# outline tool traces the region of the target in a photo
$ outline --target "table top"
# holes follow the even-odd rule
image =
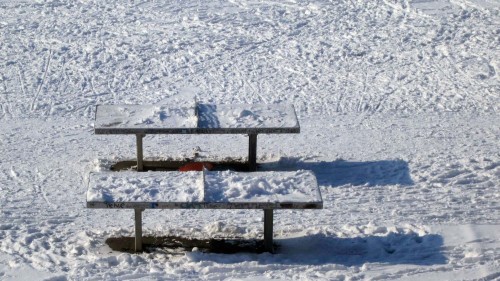
[[[310,171],[301,170],[288,172],[276,171],[247,173],[230,171],[178,172],[112,172],[90,173],[89,186],[87,193],[87,208],[146,208],[175,209],[179,208],[190,209],[317,209],[322,208],[322,200],[319,188],[314,174]]]
[[[300,133],[300,126],[293,105],[285,104],[197,104],[190,107],[175,107],[164,105],[98,105],[96,109],[95,124],[95,134],[245,134]]]

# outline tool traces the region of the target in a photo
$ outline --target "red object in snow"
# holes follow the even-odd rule
[[[215,166],[211,163],[207,162],[194,162],[183,165],[179,169],[179,171],[183,172],[192,171],[202,171],[203,169],[204,168],[208,170],[212,170],[214,167]]]

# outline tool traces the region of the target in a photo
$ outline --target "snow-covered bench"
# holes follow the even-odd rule
[[[124,209],[135,209],[135,251],[142,251],[142,212],[146,209],[264,209],[264,243],[267,251],[273,252],[273,209],[321,209],[323,205],[321,196],[315,176],[311,171],[303,171],[283,172],[276,171],[247,173],[230,171],[176,172],[149,172],[139,173],[131,171],[123,172],[99,172],[90,174],[87,195],[87,208]]]
[[[143,156],[143,137],[147,134],[247,134],[249,138],[249,171],[256,171],[257,134],[269,134],[300,133],[300,128],[294,107],[287,104],[201,104],[197,103],[190,107],[181,107],[162,105],[97,105],[94,128],[95,134],[131,134],[136,135],[137,149],[137,171],[144,171]]]

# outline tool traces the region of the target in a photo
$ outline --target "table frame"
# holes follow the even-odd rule
[[[323,200],[315,176],[310,172],[308,176],[311,190],[309,195],[301,200],[297,199],[265,200],[260,201],[236,199],[230,200],[207,198],[203,197],[203,200],[194,200],[178,201],[145,199],[134,201],[127,201],[127,199],[121,199],[120,193],[113,194],[113,191],[107,190],[105,192],[109,198],[107,199],[103,196],[91,197],[91,200],[87,199],[87,208],[100,209],[134,209],[135,233],[135,251],[142,251],[142,212],[148,209],[194,209],[198,210],[203,209],[245,209],[249,210],[254,209],[260,209],[264,211],[264,246],[265,250],[272,253],[274,251],[273,242],[273,216],[274,210],[285,209],[323,209]],[[98,184],[102,177],[110,175],[113,173],[96,173],[95,175],[91,174],[89,178],[89,190],[92,189],[92,194],[104,192]],[[134,173],[122,174],[125,178],[139,178],[142,176],[158,179],[152,174]],[[210,185],[205,179],[207,173],[203,172],[204,182],[203,193],[210,189]],[[155,173],[165,176],[159,179],[168,181],[170,176],[160,172]],[[133,183],[131,188],[138,188],[137,183]],[[180,174],[183,172],[167,172],[174,174]],[[264,174],[269,172],[260,172]],[[252,173],[243,173],[246,174],[254,174]],[[172,189],[174,193],[176,189]]]
[[[200,127],[199,121],[197,127],[177,128],[153,127],[143,126],[145,127],[127,127],[109,126],[95,127],[94,131],[96,135],[133,134],[136,136],[137,171],[145,171],[144,163],[143,142],[144,137],[148,134],[244,134],[248,135],[248,167],[249,171],[257,171],[257,138],[258,134],[283,134],[300,133],[300,128],[294,108],[292,107],[296,125],[291,127],[228,127],[224,128],[218,127],[212,128]],[[273,252],[273,207],[268,206],[260,208],[264,210],[264,242],[266,250]],[[145,209],[144,207],[136,206],[134,208],[136,240],[135,241],[135,247],[136,251],[142,251],[142,213]],[[322,202],[321,205],[307,206],[303,206],[299,208],[322,208]],[[216,208],[227,209],[227,207],[214,205],[210,208]],[[294,208],[290,204],[285,207],[278,205],[278,208]],[[94,205],[89,205],[90,208],[100,208]],[[99,107],[99,104],[96,109],[96,118]],[[244,210],[249,207],[243,207]]]
[[[144,127],[129,127],[107,126],[95,127],[94,131],[96,135],[134,134],[136,136],[137,156],[137,171],[144,171],[143,142],[144,137],[148,134],[245,134],[249,136],[248,161],[249,171],[256,171],[257,167],[257,138],[258,134],[289,134],[300,133],[300,126],[296,116],[295,109],[290,105],[293,110],[294,117],[296,121],[296,125],[291,127],[217,127],[213,128],[201,127],[198,123],[197,127],[175,128],[155,127],[142,126]],[[97,110],[99,110],[99,106],[96,107],[96,119],[97,117]]]
[[[297,203],[227,203],[168,203],[164,207],[157,203],[146,202],[140,203],[105,203],[87,202],[87,208],[121,209],[134,209],[135,235],[135,251],[139,252],[143,250],[142,245],[142,213],[147,209],[262,209],[264,212],[264,248],[267,252],[274,253],[273,240],[273,225],[274,209],[323,209],[323,203],[322,200],[317,202]]]

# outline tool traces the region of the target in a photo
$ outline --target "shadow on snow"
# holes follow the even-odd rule
[[[300,237],[276,239],[278,246],[277,254],[265,254],[257,256],[260,264],[291,264],[318,265],[333,264],[347,266],[360,266],[367,263],[402,264],[427,265],[447,264],[447,260],[441,251],[443,244],[443,239],[440,235],[432,234],[421,236],[414,233],[409,234],[391,233],[385,236],[374,235],[361,237],[341,238],[331,235],[318,234]],[[196,260],[212,261],[222,263],[237,263],[257,258],[252,254],[239,253],[238,255],[212,254],[196,252],[187,252],[191,259]]]
[[[302,162],[294,158],[281,158],[278,162],[261,164],[260,167],[261,170],[295,170],[300,169],[313,171],[317,178],[319,185],[336,187],[345,185],[364,186],[401,185],[410,185],[414,184],[411,178],[408,163],[402,160],[387,160],[359,162],[353,162],[341,160],[337,160],[332,162]]]
[[[327,264],[331,263],[344,265],[348,266],[359,265],[366,263],[412,264],[419,265],[425,265],[444,264],[448,261],[441,251],[443,244],[443,239],[440,235],[432,234],[421,236],[413,233],[409,234],[391,233],[385,236],[376,236],[376,235],[361,237],[342,238],[320,234],[294,238],[286,238],[278,241],[281,247],[281,252],[287,258],[287,263],[308,264]]]

